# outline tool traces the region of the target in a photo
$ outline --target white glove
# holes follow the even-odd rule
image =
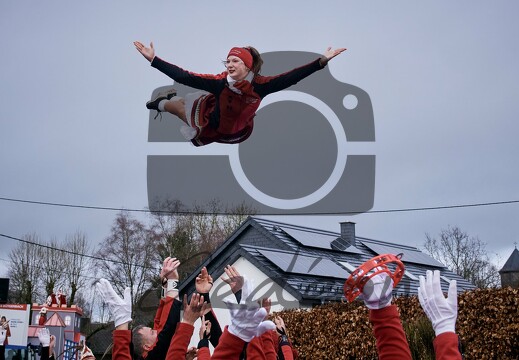
[[[267,315],[267,311],[256,302],[251,301],[249,298],[252,288],[252,283],[245,278],[242,290],[242,295],[241,302],[238,304],[233,294],[223,300],[229,309],[231,318],[231,324],[228,328],[228,331],[246,342],[250,342],[254,337],[258,337],[267,331],[276,329],[276,325],[271,321],[263,321]]]
[[[5,329],[1,328],[0,329],[0,344],[4,345],[3,344],[6,338],[7,331]]]
[[[393,280],[387,273],[383,272],[374,276],[364,285],[362,293],[358,297],[363,300],[366,306],[370,309],[381,309],[391,304],[392,300],[392,293],[394,284]]]
[[[112,287],[108,280],[104,279],[100,279],[97,284],[97,288],[101,295],[104,301],[109,307],[111,313],[116,327],[120,325],[131,321],[132,306],[131,299],[131,289],[128,287],[125,289],[123,298],[119,297]]]
[[[444,297],[440,284],[440,271],[436,270],[434,272],[427,270],[426,277],[420,276],[420,286],[418,289],[418,295],[420,303],[424,311],[431,322],[436,335],[437,336],[445,332],[455,332],[455,326],[458,308],[457,303],[457,296],[456,281],[452,280],[449,285],[448,298]]]
[[[49,347],[50,345],[50,333],[48,329],[46,328],[42,328],[38,331],[37,335],[39,339],[39,340],[43,347]]]

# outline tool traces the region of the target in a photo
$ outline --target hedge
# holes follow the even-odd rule
[[[278,313],[284,320],[293,344],[298,350],[300,359],[377,359],[377,352],[367,309],[360,300],[350,304],[345,301],[341,303],[331,303],[319,306],[309,310],[289,310]],[[519,289],[503,288],[505,289],[480,289],[461,293],[458,297],[458,309],[457,332],[461,340],[464,354],[466,360],[475,359],[519,359]],[[411,350],[414,359],[435,359],[432,343],[434,336],[434,332],[429,321],[420,306],[417,297],[396,297],[393,302],[398,306]]]

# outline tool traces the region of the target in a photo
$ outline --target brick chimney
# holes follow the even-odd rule
[[[340,223],[341,231],[341,236],[342,240],[349,244],[347,245],[349,246],[356,246],[355,233],[355,222],[342,222]]]

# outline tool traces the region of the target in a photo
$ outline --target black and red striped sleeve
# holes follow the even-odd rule
[[[208,74],[199,74],[185,70],[173,64],[167,62],[156,56],[151,62],[151,66],[155,68],[174,80],[184,85],[209,92],[214,94],[221,92],[226,83],[226,74],[225,72],[218,75]]]
[[[283,90],[297,83],[320,69],[325,68],[320,63],[319,58],[310,63],[275,76],[256,76],[253,81],[254,91],[262,98],[271,93]]]

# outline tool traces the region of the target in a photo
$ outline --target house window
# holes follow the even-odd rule
[[[67,315],[64,319],[65,324],[66,326],[70,326],[71,324],[71,317]]]

